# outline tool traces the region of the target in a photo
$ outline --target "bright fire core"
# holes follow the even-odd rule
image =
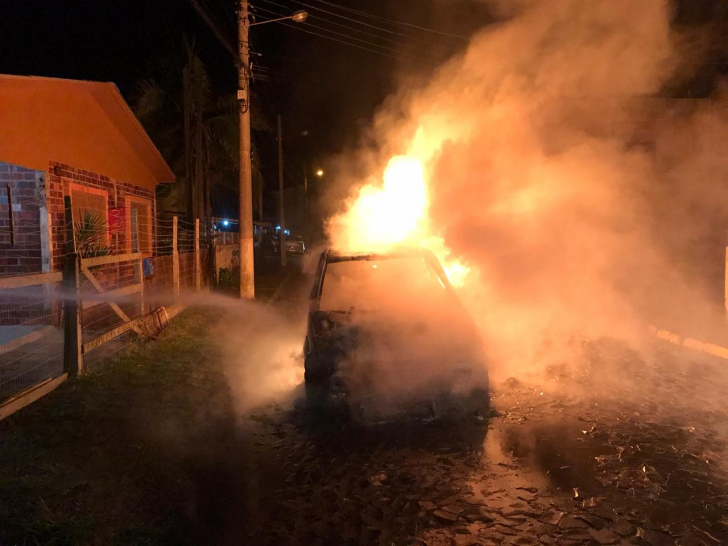
[[[404,246],[427,247],[435,253],[442,263],[453,285],[461,287],[469,271],[468,266],[452,258],[443,240],[432,230],[428,215],[429,209],[427,177],[423,164],[417,159],[407,156],[393,156],[384,170],[381,185],[370,184],[362,187],[346,212],[335,220],[337,236],[333,246],[353,252],[385,252],[394,248]]]

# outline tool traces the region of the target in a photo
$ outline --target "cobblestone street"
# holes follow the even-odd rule
[[[309,545],[640,544],[714,545],[728,543],[728,470],[724,362],[658,342],[640,355],[611,340],[583,344],[577,364],[551,367],[530,380],[511,378],[493,385],[493,413],[486,420],[416,420],[411,416],[366,426],[348,423],[332,415],[309,412],[300,386],[277,401],[244,413],[237,411],[216,328],[231,321],[227,313],[212,309],[190,309],[153,344],[140,345],[92,375],[71,383],[3,423],[0,487],[0,537],[4,543],[122,544]]]
[[[723,544],[728,542],[728,480],[724,426],[727,417],[721,399],[725,377],[717,363],[693,361],[694,355],[659,346],[653,367],[611,342],[588,348],[593,360],[579,374],[552,368],[543,388],[531,386],[512,379],[497,387],[493,402],[497,413],[486,423],[387,423],[365,428],[307,421],[302,410],[261,412],[254,419],[264,424],[255,447],[257,456],[275,459],[274,469],[280,483],[269,491],[264,501],[266,516],[251,536],[268,544],[426,544],[430,545],[511,544]],[[605,365],[624,371],[624,381],[607,383],[598,376]],[[559,390],[580,394],[558,395]]]

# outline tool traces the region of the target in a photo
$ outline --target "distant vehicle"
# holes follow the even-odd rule
[[[444,414],[488,416],[490,402],[487,365],[483,347],[472,319],[457,298],[441,265],[429,250],[408,250],[385,254],[338,254],[328,250],[321,254],[311,295],[307,333],[304,346],[306,396],[311,407],[339,406],[356,419],[415,412],[427,417],[438,417]]]
[[[297,256],[303,256],[305,252],[305,247],[303,239],[301,236],[290,235],[286,235],[286,251],[288,255]],[[280,252],[280,244],[278,235],[272,235],[270,239],[269,253],[277,256]]]
[[[286,252],[290,254],[297,255],[303,255],[305,252],[305,247],[304,242],[302,236],[288,235],[286,238]]]

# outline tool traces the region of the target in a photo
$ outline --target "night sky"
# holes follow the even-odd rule
[[[297,183],[304,160],[314,164],[355,143],[361,129],[368,125],[377,106],[394,90],[402,75],[424,75],[440,62],[468,45],[464,38],[494,19],[486,2],[468,0],[250,0],[258,21],[304,9],[309,12],[309,20],[303,25],[272,23],[251,28],[252,59],[258,79],[253,83],[254,105],[274,123],[277,112],[283,116],[284,134],[293,135],[308,129],[308,138],[289,138],[286,142],[286,183]],[[238,76],[230,54],[220,43],[187,0],[126,0],[114,2],[103,0],[24,0],[4,3],[0,9],[0,73],[47,76],[115,82],[129,101],[136,82],[149,75],[155,62],[163,57],[183,56],[185,39],[194,41],[207,65],[216,93],[235,93]],[[675,3],[675,23],[697,28],[727,14],[726,0],[687,0]],[[236,46],[235,0],[197,0],[218,25],[225,40]],[[724,72],[725,50],[711,56],[711,61],[681,93],[702,95],[709,94],[717,73]],[[274,134],[257,137],[269,186],[276,176]]]
[[[455,36],[467,36],[491,19],[484,4],[467,1],[447,2],[435,0],[352,0],[334,3],[320,0],[251,0],[251,11],[258,21],[304,9],[310,14],[307,22],[301,25],[272,23],[251,28],[252,59],[257,80],[253,82],[254,104],[275,126],[275,114],[282,114],[284,135],[295,135],[307,129],[309,137],[286,139],[286,183],[296,183],[304,161],[316,163],[356,142],[360,129],[368,124],[377,106],[395,87],[400,75],[425,74],[451,54],[464,48],[468,42]],[[202,20],[189,0],[126,0],[119,2],[92,0],[55,1],[47,0],[24,0],[0,6],[0,73],[46,76],[114,82],[129,101],[136,82],[149,75],[158,59],[183,56],[185,39],[196,43],[217,93],[235,93],[238,79],[232,57]],[[235,0],[198,0],[234,48],[237,41]],[[266,134],[257,137],[267,179],[276,179],[275,137]],[[393,23],[387,19],[434,29],[442,34]],[[343,8],[362,10],[385,19],[370,18]]]

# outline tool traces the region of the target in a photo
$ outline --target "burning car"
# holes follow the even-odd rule
[[[379,254],[343,254],[327,251],[321,254],[310,299],[307,335],[304,345],[306,394],[310,404],[316,406],[339,402],[352,415],[358,417],[406,412],[418,412],[434,417],[453,412],[485,416],[489,409],[488,373],[484,350],[473,321],[457,298],[441,265],[431,251],[419,249]]]

